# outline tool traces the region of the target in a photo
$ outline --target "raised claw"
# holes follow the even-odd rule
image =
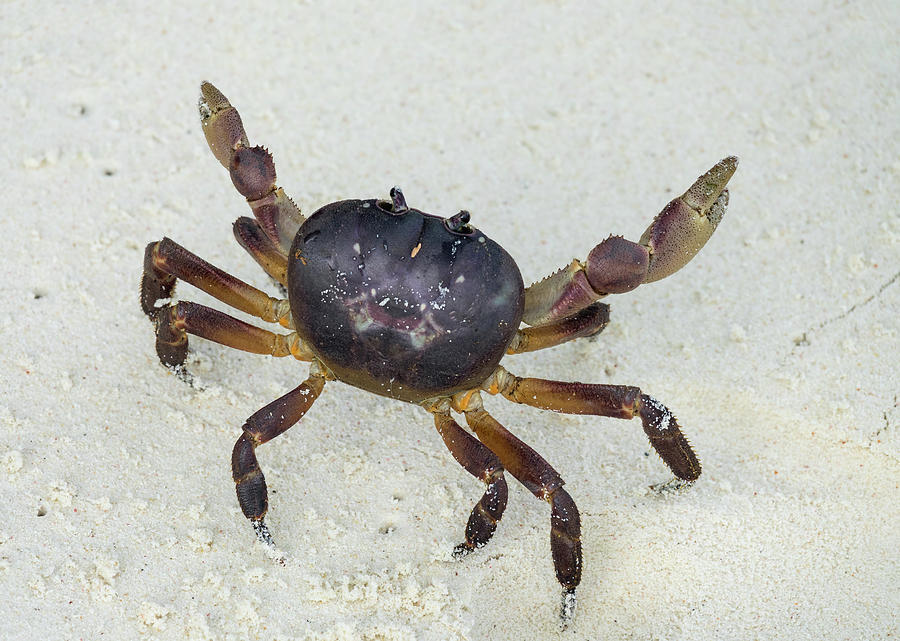
[[[305,220],[299,209],[276,183],[276,172],[271,154],[263,147],[251,147],[239,113],[219,90],[209,82],[204,81],[201,85],[199,108],[204,135],[214,156],[229,172],[234,186],[247,200],[262,229],[271,240],[277,251],[283,255],[285,263],[296,232]],[[258,254],[251,252],[260,261]]]
[[[211,83],[204,81],[201,85],[201,95],[198,105],[204,134],[209,146],[217,160],[226,168],[230,167],[233,152],[239,147],[249,147],[249,142],[238,111],[233,107],[225,96]]]
[[[724,215],[729,200],[726,185],[737,169],[738,157],[730,156],[720,161],[704,174],[681,196],[671,201],[657,216],[638,242],[649,249],[650,255],[649,267],[643,282],[652,282],[668,276],[687,264],[709,239]]]
[[[732,155],[719,162],[703,175],[683,194],[669,203],[655,218],[637,244],[618,236],[611,236],[593,248],[584,262],[576,260],[526,289],[523,322],[530,325],[543,325],[571,317],[603,296],[627,292],[642,284],[664,278],[686,265],[708,240],[724,215],[728,201],[727,183],[737,169],[738,159]]]

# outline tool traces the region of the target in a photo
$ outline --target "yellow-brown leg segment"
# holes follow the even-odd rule
[[[186,357],[188,344],[187,333],[192,334],[243,351],[280,357],[291,355],[300,360],[310,361],[313,355],[294,332],[286,335],[278,334],[251,325],[212,308],[188,301],[182,301],[172,305],[164,306],[158,310],[156,349],[161,362],[169,367],[177,367],[183,364]]]
[[[239,503],[243,513],[251,522],[259,540],[271,546],[273,542],[268,529],[263,520],[268,507],[266,482],[255,455],[255,448],[279,435],[298,422],[305,414],[322,391],[325,380],[321,374],[314,373],[298,387],[253,414],[242,427],[243,432],[235,444],[232,455],[232,471]]]
[[[487,489],[472,511],[465,530],[465,541],[454,548],[454,557],[459,558],[486,544],[493,535],[506,507],[508,496],[508,489],[500,459],[486,446],[460,427],[447,413],[435,413],[434,418],[436,428],[453,456],[470,474],[487,484]]]
[[[561,614],[561,622],[566,625],[574,615],[575,601],[575,590],[581,580],[582,552],[580,537],[581,528],[579,512],[572,498],[563,488],[564,481],[552,466],[533,449],[510,432],[484,410],[477,395],[466,398],[466,406],[462,407],[469,425],[488,449],[496,454],[505,468],[533,494],[551,504],[551,551],[557,578],[564,590]]]
[[[177,278],[183,280],[235,308],[266,321],[291,326],[290,309],[287,301],[270,297],[264,292],[242,281],[205,261],[168,238],[148,245],[146,249],[141,289],[141,302],[143,311],[152,319],[158,314],[157,300],[171,296]]]
[[[627,419],[639,416],[651,444],[679,480],[690,482],[696,480],[701,472],[701,465],[671,411],[653,397],[644,394],[638,387],[619,385],[590,384],[574,382],[564,382],[514,376],[499,366],[483,388],[493,394],[499,393],[511,401],[558,412],[574,414],[587,414]]]
[[[551,347],[579,338],[593,336],[601,332],[609,322],[609,305],[602,303],[594,303],[572,316],[553,323],[520,329],[507,349],[507,354],[514,354],[534,351]]]

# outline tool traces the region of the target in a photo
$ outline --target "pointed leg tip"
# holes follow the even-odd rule
[[[282,566],[286,566],[286,557],[276,546],[268,528],[262,519],[251,521],[258,541],[266,546],[266,553],[274,562]]]
[[[452,554],[453,560],[459,560],[469,555],[475,550],[475,546],[473,546],[465,542],[454,547]]]
[[[560,614],[560,630],[566,630],[574,620],[577,602],[575,592],[575,588],[572,588],[563,590]]]
[[[676,477],[674,477],[668,481],[655,484],[648,486],[650,490],[660,495],[677,494],[687,491],[695,484],[695,480],[687,480]]]
[[[196,381],[194,375],[182,364],[178,364],[176,365],[167,365],[174,373],[178,379],[192,388],[196,388]]]
[[[274,549],[275,545],[268,528],[262,519],[260,519],[251,521],[258,541],[264,544],[269,548]]]

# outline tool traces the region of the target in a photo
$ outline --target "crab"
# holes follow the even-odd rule
[[[265,521],[268,505],[266,482],[255,453],[258,447],[285,432],[306,414],[328,381],[337,380],[378,395],[415,404],[431,414],[438,433],[458,464],[487,487],[468,517],[463,541],[453,549],[459,558],[485,545],[494,534],[508,501],[507,472],[550,506],[550,549],[557,579],[563,588],[560,615],[564,625],[573,618],[582,569],[580,514],[560,475],[540,454],[514,435],[484,409],[482,392],[549,411],[628,419],[639,418],[651,445],[675,476],[665,488],[688,486],[700,476],[701,465],[670,409],[635,386],[557,381],[515,376],[500,365],[502,356],[544,349],[601,332],[609,322],[609,307],[598,300],[665,277],[687,264],[710,237],[724,215],[728,201],[727,183],[737,168],[737,157],[725,157],[661,210],[637,243],[612,235],[595,246],[584,261],[576,260],[527,288],[513,258],[471,223],[469,211],[442,218],[408,206],[398,186],[390,190],[390,199],[347,200],[326,204],[307,218],[277,184],[273,158],[265,148],[250,145],[238,112],[214,85],[203,82],[199,107],[203,130],[212,153],[229,172],[237,191],[245,197],[255,217],[238,217],[233,228],[237,241],[279,285],[287,298],[275,298],[216,267],[166,237],[146,246],[141,285],[141,307],[155,325],[157,355],[163,364],[178,369],[185,363],[189,334],[244,351],[310,362],[309,375],[301,384],[247,418],[233,449],[231,464],[239,505],[262,543],[275,546]],[[170,300],[178,278],[249,315],[290,329],[289,333],[273,333],[196,302]],[[470,430],[460,426],[452,413],[462,414]]]

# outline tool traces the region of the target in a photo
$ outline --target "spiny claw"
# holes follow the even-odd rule
[[[650,250],[650,263],[644,282],[652,282],[668,276],[687,264],[709,239],[724,215],[729,200],[726,185],[737,169],[738,157],[730,156],[720,161],[704,174],[681,196],[673,200],[660,212],[638,242]]]
[[[217,160],[225,167],[229,168],[233,152],[239,147],[246,147],[250,145],[238,111],[233,107],[225,96],[211,83],[204,81],[201,85],[201,95],[198,106],[201,118],[202,127],[209,146]]]

